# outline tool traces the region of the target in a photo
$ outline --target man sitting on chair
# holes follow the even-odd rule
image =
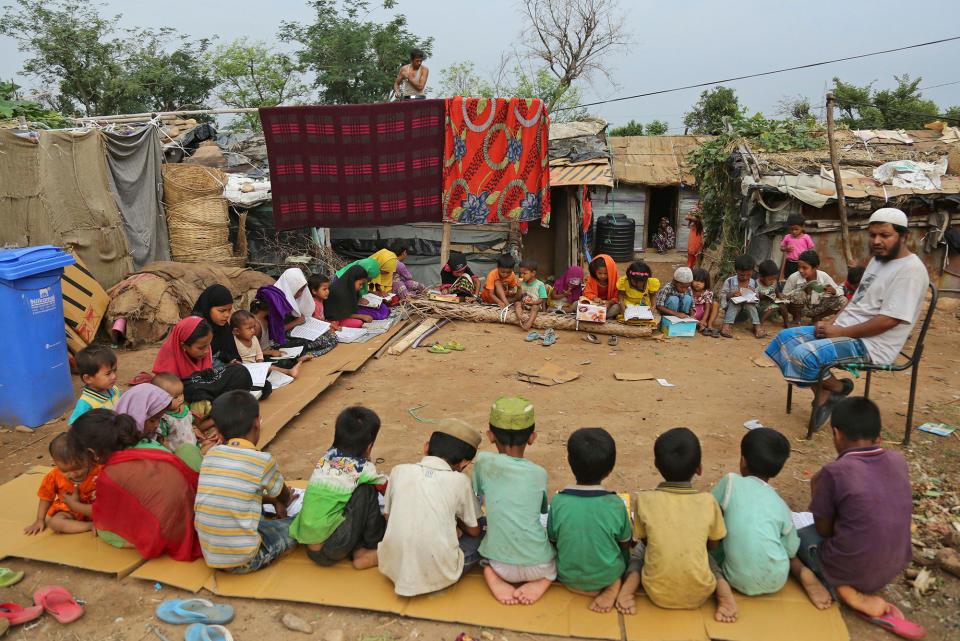
[[[854,386],[851,378],[839,379],[829,374],[818,384],[819,370],[826,365],[837,366],[858,362],[870,362],[876,364],[892,364],[903,347],[919,315],[929,280],[927,271],[921,260],[907,248],[908,221],[905,213],[896,208],[881,208],[870,216],[868,228],[872,257],[866,268],[860,284],[846,308],[831,321],[821,321],[812,326],[791,328],[781,331],[765,350],[765,354],[780,367],[786,380],[801,387],[811,387],[813,394],[814,429],[818,429],[827,421],[835,403],[851,392]]]

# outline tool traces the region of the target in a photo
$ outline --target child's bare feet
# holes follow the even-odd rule
[[[353,554],[353,565],[355,569],[366,569],[378,566],[378,561],[377,550],[373,549],[358,548]]]
[[[821,610],[829,608],[832,602],[832,599],[829,592],[823,584],[812,571],[805,567],[801,567],[798,578],[802,585],[810,600],[817,608]]]
[[[303,362],[298,362],[294,367],[289,370],[289,374],[292,378],[296,378],[299,374],[302,363]]]
[[[738,609],[731,587],[725,579],[718,579],[715,594],[717,602],[717,607],[715,613],[715,620],[719,622],[733,622],[737,621]]]
[[[300,363],[306,362],[312,360],[313,356],[309,354],[302,356],[298,359]]]
[[[616,602],[621,586],[621,580],[619,579],[599,593],[594,599],[589,606],[590,610],[601,613],[605,613],[610,611]]]
[[[488,566],[484,568],[484,577],[486,582],[494,597],[501,603],[507,605],[514,605],[520,603],[514,595],[516,588],[499,577],[491,567]]]
[[[522,604],[527,605],[531,605],[541,598],[553,581],[545,578],[539,580],[526,583],[517,588],[514,593],[514,597]]]
[[[838,598],[851,608],[874,618],[878,618],[892,611],[892,606],[881,597],[874,595],[866,595],[849,586],[836,586]]]
[[[621,588],[617,596],[615,604],[617,608],[622,614],[629,615],[634,615],[636,612],[636,603],[634,591],[628,591]]]

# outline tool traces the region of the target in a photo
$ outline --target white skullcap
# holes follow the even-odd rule
[[[674,279],[679,283],[690,283],[693,281],[693,277],[692,270],[688,267],[680,267],[675,270]]]
[[[874,212],[869,219],[869,223],[888,223],[905,228],[909,226],[907,216],[902,210],[895,208],[881,208]]]

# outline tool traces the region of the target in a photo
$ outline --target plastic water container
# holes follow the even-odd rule
[[[36,427],[59,416],[72,407],[74,401],[68,359],[60,281],[64,267],[76,263],[72,255],[50,245],[0,250],[0,326],[7,332],[3,352],[3,363],[0,367],[0,424]]]

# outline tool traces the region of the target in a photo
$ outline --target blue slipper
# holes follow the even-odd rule
[[[557,337],[554,328],[548,329],[543,337],[542,346],[549,346],[553,344],[557,341]]]
[[[188,626],[185,630],[184,637],[186,641],[233,641],[233,638],[228,629],[221,625],[208,625],[196,623]]]
[[[169,600],[157,605],[156,616],[165,622],[175,624],[201,623],[206,624],[222,624],[231,621],[234,616],[233,606],[215,604],[205,599],[194,598],[181,600]]]
[[[543,338],[539,332],[535,331],[530,331],[525,338],[525,341],[530,342]]]

